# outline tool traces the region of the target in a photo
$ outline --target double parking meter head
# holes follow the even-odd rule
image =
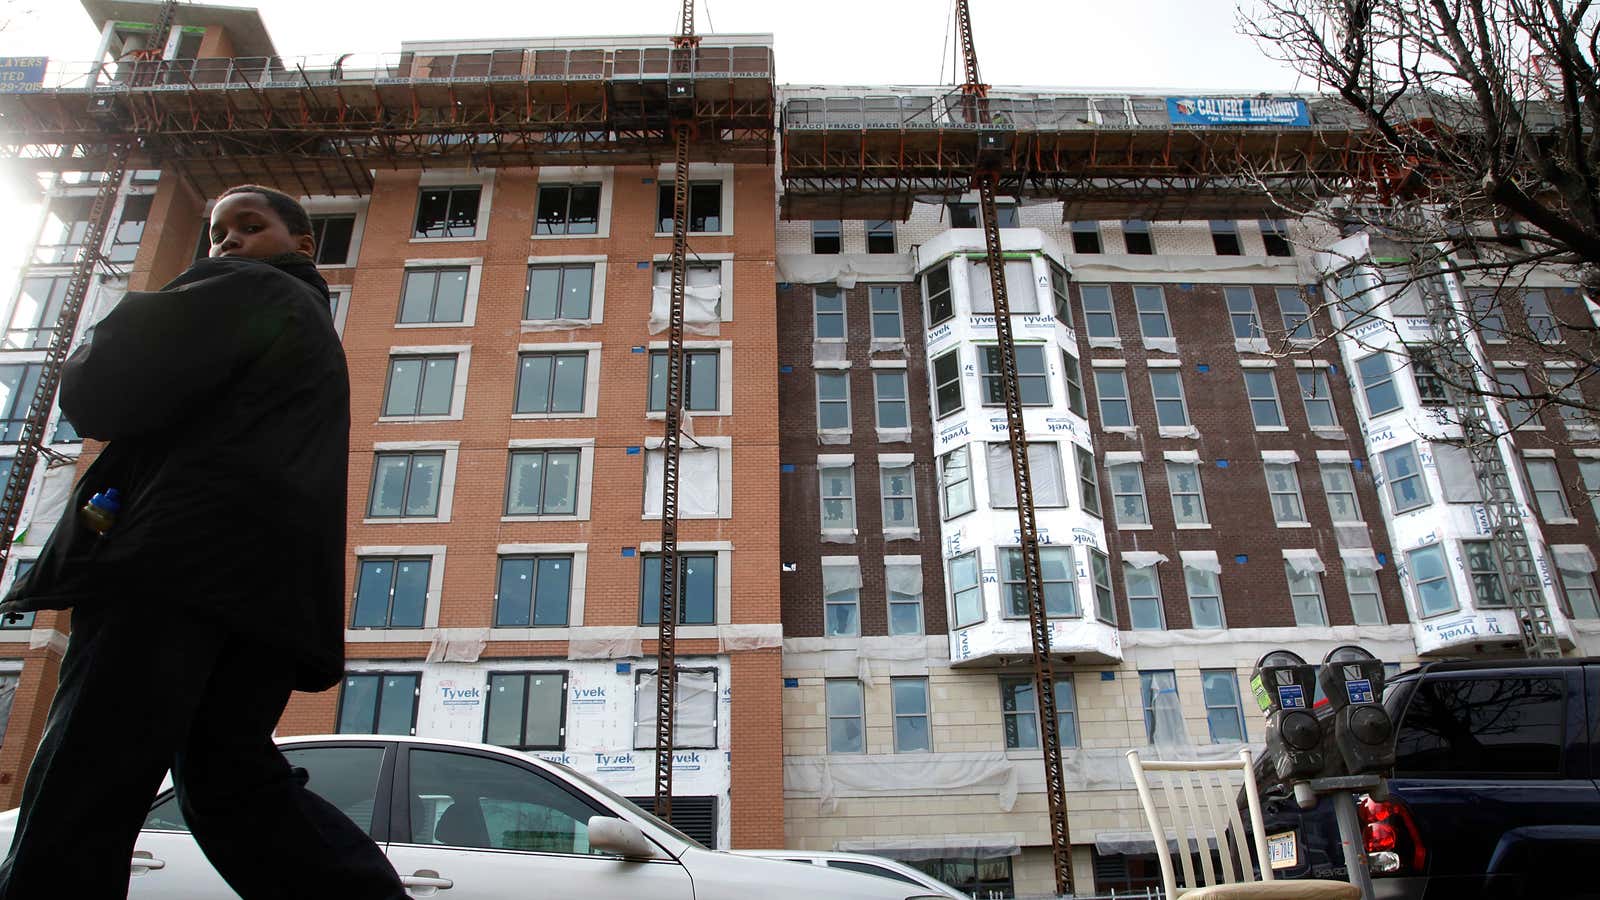
[[[1321,727],[1311,709],[1317,680],[1316,669],[1296,654],[1285,650],[1275,650],[1264,655],[1257,663],[1251,679],[1252,690],[1259,706],[1266,714],[1266,752],[1270,769],[1280,783],[1305,780],[1322,773],[1325,765]]]
[[[1383,663],[1358,646],[1345,645],[1330,651],[1325,658],[1319,676],[1321,686],[1335,712],[1333,737],[1347,775],[1388,774],[1394,764],[1393,724],[1388,713],[1381,704],[1385,679]]]

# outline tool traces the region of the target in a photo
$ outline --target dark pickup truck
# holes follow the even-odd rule
[[[1396,724],[1396,765],[1387,800],[1361,799],[1358,804],[1377,897],[1413,900],[1468,900],[1472,898],[1600,898],[1600,659],[1587,659],[1438,662],[1394,676],[1382,701]],[[1287,790],[1278,786],[1262,796],[1267,835],[1296,832],[1294,865],[1275,871],[1278,878],[1347,878],[1331,803],[1324,801],[1308,812],[1300,810]]]

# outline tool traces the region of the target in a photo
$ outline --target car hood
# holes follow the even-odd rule
[[[743,900],[751,896],[752,886],[759,885],[762,900],[812,900],[824,896],[834,900],[898,900],[932,895],[931,891],[876,876],[768,858],[744,856],[729,852],[690,848],[680,860],[693,879],[696,900]]]

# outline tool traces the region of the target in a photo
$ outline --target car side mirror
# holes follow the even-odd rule
[[[590,818],[587,823],[588,838],[591,847],[606,853],[614,854],[626,859],[650,859],[656,856],[656,847],[636,825],[619,818],[598,815]]]

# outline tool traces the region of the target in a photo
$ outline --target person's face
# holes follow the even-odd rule
[[[285,223],[262,195],[247,192],[226,196],[216,203],[212,212],[209,227],[211,247],[209,255],[213,257],[235,256],[254,259],[263,259],[290,253],[298,253],[313,259],[314,241],[312,235],[295,235],[290,233]]]

